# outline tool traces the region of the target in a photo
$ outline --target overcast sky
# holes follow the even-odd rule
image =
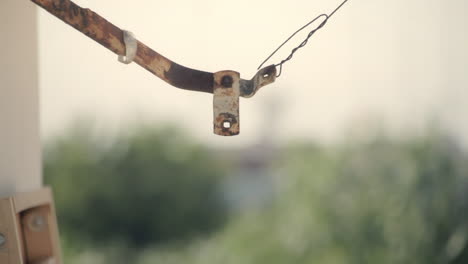
[[[298,52],[293,61],[285,65],[283,74],[275,84],[263,88],[254,98],[241,100],[241,136],[227,139],[212,134],[212,95],[190,92],[173,88],[135,64],[125,65],[118,63],[115,55],[44,11],[40,11],[39,20],[40,74],[42,133],[46,137],[57,133],[78,116],[93,116],[100,127],[125,129],[125,125],[139,119],[162,124],[166,121],[174,122],[202,141],[216,145],[230,145],[247,144],[272,131],[277,139],[284,140],[301,137],[330,141],[348,136],[350,130],[357,129],[370,120],[376,120],[394,133],[414,133],[436,118],[443,119],[442,126],[460,135],[468,135],[468,76],[466,72],[468,61],[467,0],[443,0],[351,0],[310,42],[308,46]],[[253,1],[243,0],[233,1],[215,0],[193,1],[108,0],[104,1],[76,0],[77,4],[92,9],[118,26],[132,31],[141,41],[172,60],[190,67],[213,72],[229,69],[239,71],[243,78],[249,79],[255,74],[258,64],[291,33],[320,13],[331,12],[341,0]],[[293,46],[299,44],[308,32],[303,32],[271,62],[277,62],[287,55]]]

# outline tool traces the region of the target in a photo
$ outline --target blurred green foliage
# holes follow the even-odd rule
[[[132,242],[144,232],[144,241],[153,243],[152,247],[135,249],[131,259],[124,259],[122,251],[111,243],[97,248],[90,247],[70,255],[68,263],[109,263],[168,264],[191,263],[197,264],[222,263],[264,264],[287,263],[357,264],[368,263],[443,263],[460,264],[468,262],[468,157],[451,139],[435,133],[422,138],[399,140],[378,136],[371,139],[356,139],[327,148],[304,142],[277,149],[280,159],[272,161],[268,169],[274,177],[276,194],[271,203],[262,209],[235,214],[225,226],[219,224],[225,215],[219,205],[221,198],[215,196],[222,169],[212,165],[220,164],[210,152],[177,138],[177,133],[166,134],[152,130],[139,129],[137,134],[116,140],[110,147],[97,150],[101,144],[89,141],[89,136],[70,135],[50,143],[46,157],[46,176],[55,188],[62,228],[67,233],[83,233],[96,232],[96,238],[108,242],[115,238],[115,229],[109,229],[109,223],[115,223],[122,231],[119,238]],[[199,219],[207,219],[211,230],[217,229],[217,233],[190,240],[190,243],[174,245],[170,239],[188,231],[209,229]],[[73,248],[74,240],[68,237],[65,247]],[[169,226],[173,236],[162,230]],[[171,155],[186,157],[181,161]],[[86,219],[92,214],[92,222]],[[225,163],[224,172],[229,168]],[[126,220],[115,220],[120,217]]]
[[[223,169],[214,162],[213,155],[207,149],[186,141],[184,137],[173,128],[160,130],[143,126],[134,128],[112,140],[93,134],[90,122],[80,122],[62,137],[55,139],[45,147],[44,172],[46,183],[52,185],[55,193],[61,231],[66,236],[78,241],[85,241],[90,245],[104,245],[117,241],[132,247],[140,248],[157,243],[181,240],[209,232],[223,224],[226,212],[220,203],[216,187],[223,174]]]

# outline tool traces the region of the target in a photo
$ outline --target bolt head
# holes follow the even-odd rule
[[[45,229],[46,225],[46,221],[44,217],[45,216],[40,215],[36,215],[32,217],[30,221],[30,228],[35,231],[41,231]]]
[[[233,84],[234,81],[232,77],[228,75],[226,75],[222,77],[221,82],[222,87],[227,88],[231,88]]]

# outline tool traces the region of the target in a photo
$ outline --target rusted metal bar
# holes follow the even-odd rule
[[[69,0],[30,0],[50,13],[73,27],[87,36],[118,55],[125,56],[125,45],[122,30],[88,8],[83,8]],[[179,88],[194,91],[213,93],[214,83],[214,77],[213,73],[193,69],[183,66],[172,61],[153,50],[141,42],[137,40],[137,53],[134,61],[141,66],[163,80],[172,85]],[[276,67],[272,65],[259,71],[255,77],[251,80],[241,80],[241,96],[246,97],[250,97],[254,95],[259,88],[275,81],[276,75]]]
[[[133,61],[168,83],[179,88],[194,91],[214,93],[214,130],[216,135],[231,136],[239,134],[239,97],[252,97],[261,87],[273,83],[276,79],[276,65],[271,65],[259,70],[255,76],[250,80],[241,79],[239,73],[232,71],[224,71],[213,73],[191,69],[173,62],[145,45],[131,36],[131,45],[126,47],[124,34],[122,30],[89,9],[82,8],[69,0],[30,0],[108,49],[120,56],[126,56],[127,48],[131,47]],[[137,48],[135,58],[134,53],[135,40]],[[121,58],[120,60],[129,63]]]
[[[122,30],[91,10],[86,8],[82,8],[71,1],[67,0],[30,0],[45,9],[47,11],[105,47],[118,55],[125,55],[125,47]],[[188,68],[173,62],[150,48],[138,40],[138,47],[137,54],[134,61],[141,66],[163,80],[176,87],[188,90],[213,93],[213,74],[211,73]]]

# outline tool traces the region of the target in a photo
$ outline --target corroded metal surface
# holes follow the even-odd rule
[[[271,65],[264,68],[260,69],[254,77],[250,80],[246,80],[240,79],[240,89],[242,97],[249,98],[253,96],[257,93],[259,89],[269,84],[273,83],[276,79],[277,70],[275,65]]]
[[[118,55],[125,56],[125,45],[123,37],[123,31],[119,28],[89,9],[83,8],[68,0],[30,0],[40,6],[55,16],[102,45]],[[188,68],[173,62],[145,45],[138,40],[138,50],[134,61],[141,66],[160,78],[172,85],[182,89],[212,93],[213,87],[213,74],[211,73]]]
[[[233,71],[222,71],[214,74],[214,133],[223,136],[231,136],[238,135],[240,131],[239,121],[239,107],[240,85],[240,74]]]
[[[125,56],[125,44],[122,30],[91,10],[86,8],[81,7],[69,0],[30,0],[65,22],[118,55]],[[173,86],[183,89],[202,92],[213,93],[213,73],[192,69],[173,62],[145,45],[141,41],[137,41],[138,50],[134,61],[144,68]],[[274,82],[276,75],[276,68],[272,65],[260,70],[252,80],[241,80],[241,96],[246,97],[252,97],[261,87]],[[266,77],[263,76],[267,73],[271,73]]]
[[[256,75],[250,80],[240,79],[239,73],[231,71],[220,72],[215,74],[208,72],[192,69],[173,62],[150,48],[141,42],[136,40],[137,44],[137,52],[133,61],[158,77],[175,87],[188,90],[201,92],[214,93],[215,119],[215,134],[229,136],[239,134],[239,96],[249,98],[256,94],[261,87],[273,83],[276,78],[276,69],[275,65],[268,66],[258,71]],[[124,32],[119,28],[89,9],[81,7],[69,0],[30,0],[55,16],[121,57],[126,55],[126,48],[124,40]]]

